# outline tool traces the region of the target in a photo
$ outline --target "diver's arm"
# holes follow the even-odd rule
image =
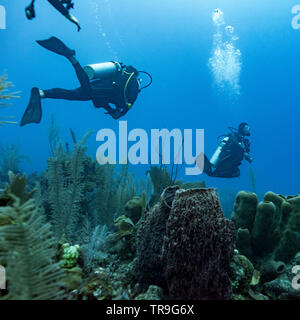
[[[253,160],[249,154],[250,153],[245,152],[244,155],[245,160],[249,162],[250,163],[252,163]]]
[[[81,27],[78,20],[71,14],[70,14],[68,9],[58,0],[48,0],[49,3],[55,8],[70,21],[76,25],[78,29],[79,32],[81,28]]]
[[[245,160],[249,162],[250,164],[253,160],[250,155],[250,141],[248,139],[244,139],[244,156]]]
[[[112,118],[116,119],[115,120],[120,118],[126,114],[129,110],[128,106],[126,109],[126,107],[121,109],[114,109],[109,106],[107,106],[103,107],[107,110],[106,114],[110,114]]]
[[[66,18],[77,26],[77,31],[79,32],[81,29],[81,27],[78,20],[77,21],[77,17],[76,19],[72,14],[68,13],[68,16],[67,14]]]
[[[30,4],[31,5],[29,5],[25,8],[25,12],[27,19],[32,20],[34,17],[35,19],[36,14],[35,16],[35,11],[34,6],[35,0],[32,0]]]
[[[113,110],[113,112],[109,114],[116,120],[120,118],[125,115],[128,111],[130,109],[124,109],[122,110]]]

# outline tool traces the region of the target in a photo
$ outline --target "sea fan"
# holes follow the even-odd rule
[[[86,151],[85,141],[91,133],[90,130],[74,147],[73,153],[65,153],[61,146],[57,149],[53,157],[48,160],[48,172],[47,174],[49,186],[48,199],[52,210],[51,214],[53,219],[54,229],[55,235],[60,239],[64,233],[69,241],[73,239],[76,229],[78,220],[80,219],[80,204],[84,197],[84,190],[85,186],[84,175],[84,155]]]
[[[107,235],[108,231],[107,230],[107,226],[105,225],[100,228],[100,225],[95,228],[95,229],[92,235],[88,244],[83,252],[84,264],[85,267],[89,266],[95,259],[96,257],[100,255],[104,256],[103,250],[103,246],[105,242]]]
[[[2,108],[6,107],[10,105],[7,101],[13,98],[17,98],[16,94],[18,92],[8,93],[7,94],[8,88],[13,87],[13,85],[11,82],[7,81],[7,77],[4,73],[4,75],[0,76],[0,108]],[[7,120],[12,118],[14,117],[2,117],[1,115],[0,120],[0,126],[6,124],[16,124],[16,122]]]
[[[44,300],[61,299],[65,297],[59,281],[63,279],[64,275],[58,264],[53,262],[56,254],[55,249],[56,244],[52,236],[51,228],[50,224],[44,222],[41,212],[36,208],[34,200],[30,199],[23,203],[17,196],[10,194],[13,202],[10,206],[0,207],[0,263],[6,267],[6,271],[8,287],[8,294],[2,299],[23,300]]]

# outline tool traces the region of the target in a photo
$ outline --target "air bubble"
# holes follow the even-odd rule
[[[213,13],[213,22],[216,28],[216,32],[214,36],[212,55],[209,60],[209,65],[214,78],[214,80],[218,87],[224,91],[226,90],[228,94],[240,94],[240,75],[242,63],[241,62],[241,52],[235,45],[235,41],[239,39],[234,33],[234,27],[230,25],[225,26],[224,13],[219,9],[215,9]]]

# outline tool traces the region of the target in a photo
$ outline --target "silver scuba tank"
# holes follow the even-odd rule
[[[222,150],[226,143],[229,139],[229,137],[225,137],[221,142],[216,150],[214,154],[210,160],[211,165],[215,167],[216,167],[219,161],[219,157],[222,151]]]
[[[92,64],[85,66],[84,69],[90,80],[100,79],[103,80],[108,79],[116,75],[116,73],[120,71],[121,70],[121,66],[119,63],[115,62],[103,62],[105,63]]]

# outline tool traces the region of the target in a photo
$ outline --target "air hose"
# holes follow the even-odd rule
[[[124,87],[124,99],[126,103],[129,108],[132,106],[130,103],[128,103],[126,95],[127,88],[130,81],[135,74],[136,72],[129,73],[124,70],[122,71],[129,76]],[[153,80],[151,75],[147,72],[143,71],[138,71],[139,73],[143,73],[148,75],[150,79],[150,83],[145,86],[139,89],[139,93],[140,92],[144,89],[148,87],[152,84]]]
[[[147,72],[143,71],[138,71],[139,73],[143,73],[149,76],[150,80],[149,84],[148,84],[145,86],[139,89],[139,92],[148,87],[152,84],[153,80],[151,75]]]

